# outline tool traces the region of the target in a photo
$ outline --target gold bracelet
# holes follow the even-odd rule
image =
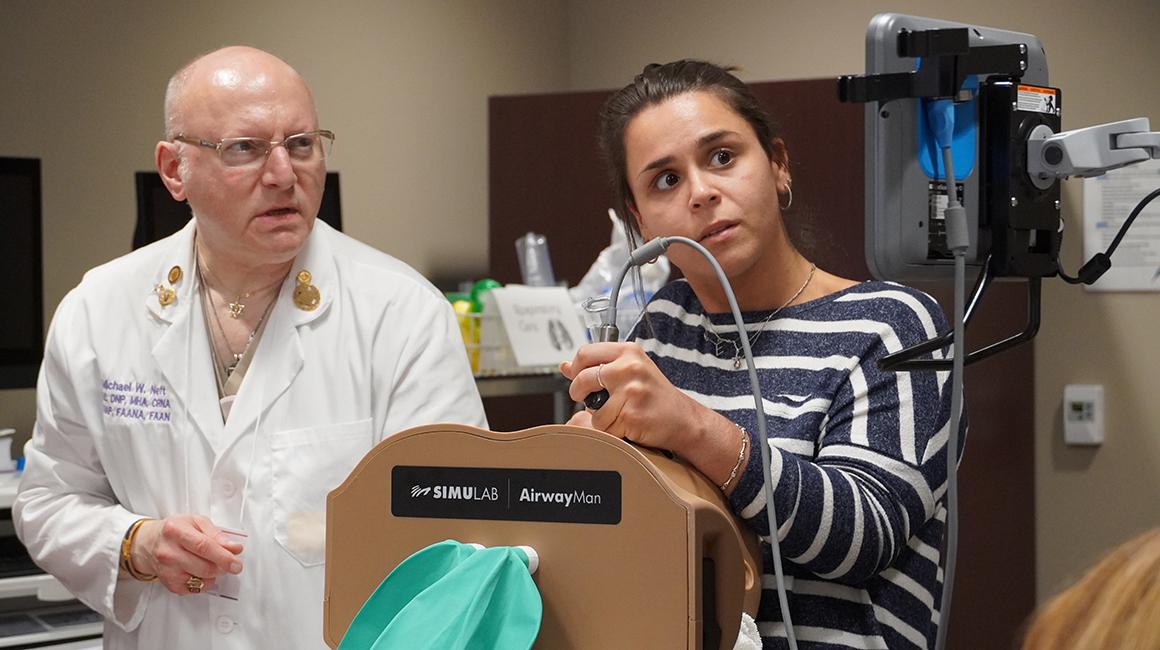
[[[749,435],[745,428],[739,425],[735,424],[741,432],[741,446],[737,460],[726,481],[720,485],[721,492],[725,492],[736,477],[743,461],[749,444]]]
[[[146,574],[139,571],[133,565],[131,554],[132,545],[136,534],[140,526],[144,523],[154,519],[147,517],[137,520],[129,527],[124,536],[121,544],[120,555],[120,567],[133,578],[139,581],[150,582],[157,580],[158,576],[154,574]]]

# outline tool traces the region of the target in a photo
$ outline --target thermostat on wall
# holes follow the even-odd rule
[[[1102,385],[1081,385],[1074,384],[1065,386],[1063,412],[1063,419],[1065,443],[1071,445],[1101,445],[1104,440],[1104,398]]]

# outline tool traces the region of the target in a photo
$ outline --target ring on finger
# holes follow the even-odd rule
[[[605,364],[602,363],[598,365],[596,373],[596,378],[599,386],[603,389],[607,390],[607,388],[602,380],[601,373],[602,369]]]
[[[198,576],[191,575],[185,584],[189,592],[194,594],[201,593],[204,587],[204,580]]]

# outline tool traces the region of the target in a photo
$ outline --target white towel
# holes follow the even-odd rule
[[[741,625],[738,638],[733,650],[762,650],[762,645],[761,638],[754,620],[748,614],[743,612],[742,615]]]

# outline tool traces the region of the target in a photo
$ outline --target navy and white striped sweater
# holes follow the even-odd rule
[[[895,373],[878,370],[876,359],[946,331],[945,319],[937,303],[925,293],[892,283],[868,282],[783,310],[768,322],[753,346],[763,396],[772,460],[779,539],[795,631],[801,648],[930,648],[936,635],[942,574],[938,567],[945,520],[945,451],[949,429],[951,394],[948,372]],[[732,345],[715,346],[707,326],[725,339],[738,340],[731,314],[707,314],[688,284],[682,280],[667,285],[653,299],[631,335],[678,389],[749,430],[752,444],[757,445],[754,404],[745,367],[734,369]],[[734,512],[768,541],[764,486],[759,448],[754,449],[730,499]],[[786,647],[768,543],[762,542],[765,564],[764,589],[757,620],[765,648]],[[743,313],[751,339],[770,312]]]

